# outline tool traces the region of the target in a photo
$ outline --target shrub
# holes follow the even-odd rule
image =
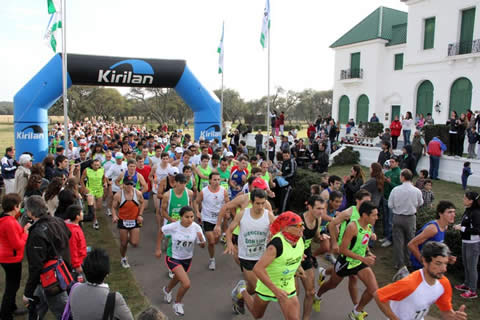
[[[305,203],[310,195],[310,186],[313,184],[320,184],[320,174],[316,172],[310,170],[298,168],[297,170],[295,182],[295,187],[293,188],[292,195],[290,198],[290,204],[292,208],[299,212],[305,210]]]
[[[334,163],[337,165],[358,164],[360,160],[360,154],[358,151],[354,151],[352,147],[348,146],[338,154],[338,155],[334,157]]]
[[[428,144],[436,135],[447,147],[447,152],[449,152],[448,148],[449,144],[449,126],[445,125],[440,125],[436,124],[438,125],[428,125],[424,126],[422,130],[423,130],[425,138],[425,142]]]
[[[383,132],[384,127],[383,123],[366,122],[368,123],[363,123],[361,126],[363,130],[363,132],[366,137],[373,138],[378,137],[379,134]]]

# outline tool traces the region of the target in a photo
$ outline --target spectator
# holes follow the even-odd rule
[[[356,204],[355,203],[354,195],[365,182],[365,176],[362,169],[359,165],[352,165],[351,172],[349,176],[344,176],[343,180],[344,184],[344,188],[347,201],[347,206],[349,207]]]
[[[24,192],[24,199],[28,198],[28,197],[36,195],[41,197],[42,195],[42,191],[40,190],[41,182],[42,184],[42,179],[40,175],[36,174],[32,174],[29,178]]]
[[[269,116],[270,117],[271,131],[271,135],[274,136],[275,134],[275,128],[277,117],[276,111],[274,110],[273,109]]]
[[[59,202],[56,210],[54,214],[54,216],[64,220],[68,219],[66,213],[67,208],[71,205],[76,204],[78,203],[77,198],[75,194],[72,190],[66,188],[66,189],[62,190],[58,195],[58,198]]]
[[[451,112],[451,116],[450,118],[446,123],[449,127],[449,147],[448,149],[451,156],[453,156],[457,155],[457,150],[458,134],[459,126],[461,122],[458,118],[456,110]]]
[[[326,172],[328,171],[329,161],[329,157],[326,149],[327,147],[325,143],[323,142],[319,142],[321,143],[316,143],[314,146],[313,153],[313,157],[314,161],[313,166],[314,170],[320,173]]]
[[[280,206],[278,208],[280,209],[279,213],[282,213],[286,211],[288,207],[289,198],[294,187],[295,179],[297,168],[297,164],[295,160],[291,155],[289,151],[284,150],[282,153],[283,159],[280,176],[288,182],[288,185],[280,187],[280,193],[279,202]]]
[[[336,125],[334,120],[332,118],[329,123],[328,133],[330,145],[330,149],[332,149],[332,146],[335,141],[336,141],[337,133],[337,129],[338,129]]]
[[[424,126],[427,125],[434,125],[434,121],[432,117],[431,113],[427,113],[427,115],[425,119],[425,123]]]
[[[377,117],[375,113],[373,113],[372,117],[371,117],[369,122],[376,123],[380,122],[379,121],[379,118]]]
[[[423,204],[420,208],[433,208],[434,195],[433,190],[433,183],[431,179],[425,179],[425,181],[422,189],[421,190],[422,194]]]
[[[385,132],[383,133],[379,133],[379,137],[382,143],[384,142],[388,142],[389,146],[391,143],[391,132],[390,128],[385,128]]]
[[[45,169],[45,173],[44,176],[47,180],[52,181],[50,180],[54,177],[55,171],[55,157],[54,159],[53,155],[49,154],[44,158],[43,163]]]
[[[391,134],[392,142],[392,149],[396,150],[398,142],[398,138],[400,135],[402,128],[402,124],[399,120],[398,116],[397,117],[396,115],[394,119],[390,125]]]
[[[307,147],[304,143],[303,139],[299,139],[295,146],[291,149],[296,160],[298,165],[300,166],[304,166],[306,162],[310,159],[310,155]]]
[[[382,167],[379,163],[373,162],[370,167],[370,179],[367,180],[366,183],[361,186],[360,189],[364,189],[370,192],[371,196],[371,200],[377,208],[380,208],[380,204],[383,197],[385,181],[385,177],[383,172]]]
[[[466,208],[462,218],[461,224],[455,225],[454,230],[460,231],[462,240],[462,258],[464,269],[464,275],[465,279],[463,284],[457,285],[456,284],[455,289],[465,292],[460,295],[464,298],[470,299],[477,298],[478,271],[477,269],[480,253],[480,210],[479,201],[480,195],[476,192],[470,191],[465,193],[463,201],[465,208]]]
[[[16,302],[16,294],[20,286],[22,267],[22,263],[26,241],[27,242],[29,223],[23,229],[14,217],[20,213],[20,205],[21,199],[16,193],[9,193],[4,196],[2,202],[3,213],[0,214],[0,262],[5,272],[5,289],[0,310],[0,319],[9,320],[13,320],[13,315],[21,315],[26,313],[26,309],[18,309]]]
[[[143,311],[137,316],[137,320],[167,320],[167,317],[160,311],[157,308],[153,307],[149,307]]]
[[[388,160],[391,158],[390,146],[390,142],[382,141],[381,146],[381,150],[378,157],[377,162],[381,165],[382,165]]]
[[[346,132],[348,134],[350,134],[352,129],[355,127],[355,123],[353,119],[354,118],[350,118],[348,122],[347,121],[346,129],[347,127]]]
[[[105,250],[101,249],[93,249],[86,257],[83,264],[84,271],[87,282],[78,285],[70,292],[70,302],[71,314],[73,319],[102,319],[106,303],[107,297],[110,291],[108,285],[104,283],[105,278],[110,272],[110,262],[109,257]],[[133,317],[121,293],[115,292],[115,298],[114,319],[123,320],[133,320]]]
[[[412,153],[415,159],[415,169],[418,164],[421,158],[421,157],[426,155],[427,147],[424,139],[421,135],[420,131],[416,130],[413,137],[411,146],[412,148]]]
[[[430,178],[434,180],[438,180],[438,172],[439,168],[440,158],[442,154],[446,149],[445,145],[438,137],[434,137],[428,144],[427,151],[430,157],[430,163],[429,174]]]
[[[307,136],[310,143],[312,143],[315,137],[316,131],[316,129],[313,123],[310,123],[308,128],[307,131]]]
[[[54,177],[48,186],[44,194],[43,193],[43,198],[48,208],[49,214],[54,217],[56,211],[58,207],[59,202],[58,195],[63,187],[63,179],[60,177]]]
[[[290,145],[288,141],[288,137],[282,135],[281,138],[281,142],[280,149],[283,153],[285,151],[290,152]]]
[[[393,242],[392,235],[392,226],[393,214],[392,210],[388,207],[388,201],[392,190],[396,187],[401,184],[400,177],[401,170],[398,166],[399,157],[393,155],[389,162],[389,170],[385,172],[384,198],[382,199],[383,203],[383,218],[384,238],[380,239],[381,244],[382,242],[382,247],[387,247],[391,246]]]
[[[393,252],[395,268],[399,270],[397,274],[405,272],[406,266],[409,260],[409,256],[407,248],[407,243],[415,237],[416,221],[416,214],[417,210],[423,203],[422,195],[421,191],[414,187],[412,183],[413,173],[408,169],[402,169],[400,177],[402,184],[392,190],[388,202],[388,207],[393,211],[393,226],[392,230],[393,242]]]
[[[27,154],[22,154],[19,159],[19,166],[15,173],[15,192],[19,195],[21,199],[23,199],[28,181],[31,174],[32,162],[32,157]]]
[[[417,180],[416,179],[415,187],[416,187],[421,190],[422,190],[425,182],[428,177],[428,171],[424,169],[423,169],[421,170],[420,171],[419,176]]]
[[[279,136],[280,123],[280,119],[278,115],[275,120],[275,126],[274,124],[275,130],[275,136]]]
[[[18,164],[14,158],[15,156],[15,149],[12,147],[7,147],[4,156],[1,160],[2,168],[1,172],[5,187],[5,194],[11,193],[15,193],[15,172],[17,169]]]
[[[467,157],[471,159],[475,159],[477,156],[475,153],[475,147],[477,143],[480,139],[480,136],[477,131],[475,127],[476,126],[473,126],[467,130],[468,140],[468,155]]]
[[[412,146],[410,145],[405,145],[402,149],[402,154],[400,157],[400,168],[403,169],[408,169],[414,174],[416,174],[416,160],[412,154]]]
[[[258,131],[256,135],[255,136],[256,149],[256,153],[260,152],[262,151],[263,139],[263,135],[261,129],[258,129]]]
[[[82,207],[75,204],[68,207],[66,211],[66,215],[67,219],[65,222],[67,227],[71,232],[71,236],[69,241],[69,245],[71,258],[71,265],[73,272],[73,278],[78,281],[81,282],[78,278],[81,274],[83,276],[82,264],[84,260],[87,255],[87,249],[85,237],[82,229],[79,224],[83,220],[83,216]]]
[[[422,113],[418,115],[418,121],[416,118],[416,129],[418,130],[422,130],[425,124],[425,119],[423,114]]]
[[[463,112],[460,116],[459,121],[457,137],[457,151],[456,155],[459,157],[463,156],[464,147],[465,133],[468,126],[468,121],[465,114]]]
[[[402,116],[402,124],[404,141],[404,145],[410,145],[411,142],[410,141],[411,132],[414,127],[414,121],[412,117],[412,115],[410,111],[407,111],[405,117]]]
[[[284,111],[281,111],[279,118],[279,124],[280,134],[283,135],[284,135],[284,127],[285,119],[285,115]]]
[[[46,295],[40,283],[40,277],[43,267],[48,260],[56,260],[58,256],[62,257],[68,268],[70,265],[69,240],[70,236],[70,232],[63,221],[48,214],[48,209],[43,199],[39,196],[31,196],[25,202],[25,206],[28,217],[34,221],[32,225],[29,229],[29,234],[26,245],[26,251],[29,268],[29,274],[24,293],[24,302],[27,306],[33,303],[37,305],[37,312],[40,319],[42,319],[49,308],[57,319],[61,319],[68,296],[64,290],[56,295]],[[34,298],[39,296],[39,300]]]
[[[461,178],[463,190],[466,190],[467,187],[468,177],[473,174],[472,173],[471,167],[471,163],[467,161],[467,162],[464,163],[464,166],[462,172]]]

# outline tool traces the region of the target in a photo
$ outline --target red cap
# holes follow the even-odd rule
[[[252,189],[258,188],[263,190],[267,190],[268,189],[268,185],[267,185],[266,181],[261,178],[258,177],[253,181],[251,185]]]

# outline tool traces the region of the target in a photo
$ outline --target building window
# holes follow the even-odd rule
[[[351,56],[350,66],[351,72],[351,78],[360,78],[360,52],[356,52],[358,53],[352,53]]]
[[[424,32],[424,49],[430,49],[434,48],[434,44],[435,26],[435,16],[431,18],[425,19]]]
[[[403,53],[398,53],[400,54],[395,54],[394,59],[394,70],[402,70],[403,68]]]
[[[472,9],[463,10],[462,13],[461,29],[460,36],[460,43],[459,54],[467,54],[472,52],[473,35],[475,18],[475,8],[470,8]]]

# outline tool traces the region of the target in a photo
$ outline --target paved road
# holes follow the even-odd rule
[[[242,275],[239,268],[235,263],[231,256],[223,255],[223,245],[219,244],[216,251],[217,270],[213,271],[208,270],[208,250],[196,246],[191,271],[190,269],[191,287],[184,298],[185,308],[185,314],[184,319],[254,319],[249,314],[236,316],[232,313],[230,292]],[[141,245],[137,248],[128,248],[128,254],[129,262],[133,269],[134,274],[142,290],[152,303],[160,309],[171,319],[177,318],[173,312],[172,307],[163,301],[162,287],[169,281],[164,259],[156,259],[154,255],[156,236],[156,223],[151,209],[145,213],[145,221],[141,233]],[[350,300],[347,289],[346,279],[337,289],[328,293],[324,296],[321,313],[313,313],[311,319],[325,319],[334,320],[347,319],[347,314],[351,311],[353,306]],[[277,303],[270,303],[266,313],[264,319],[282,319],[281,312]],[[371,302],[366,309],[369,314],[369,319],[384,319],[375,303]],[[320,263],[326,266],[328,262],[322,261]],[[303,298],[303,288],[301,294]]]

